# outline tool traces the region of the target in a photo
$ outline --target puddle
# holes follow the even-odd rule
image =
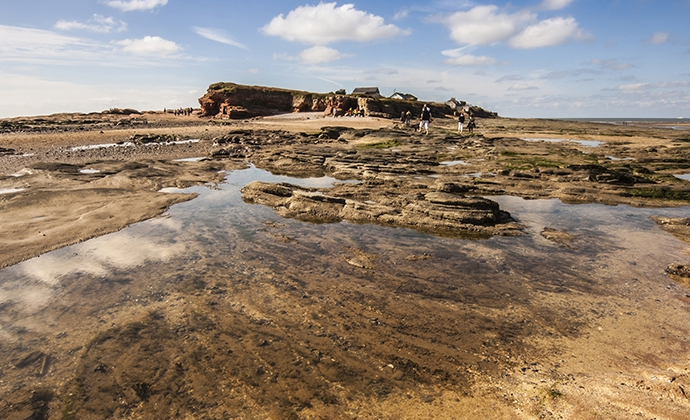
[[[24,188],[7,188],[5,189],[0,189],[0,195],[7,194],[9,194],[24,191]]]
[[[16,173],[10,174],[10,176],[15,177],[20,177],[33,174],[33,172],[29,169],[23,168],[25,169],[23,169]]]
[[[184,158],[172,160],[175,162],[197,162],[207,158],[205,157],[193,157],[189,158]]]
[[[598,147],[605,143],[601,141],[583,140],[570,139],[552,138],[523,138],[522,140],[533,142],[543,141],[546,142],[567,142],[576,143],[581,145],[585,147]]]
[[[679,175],[674,175],[676,178],[688,181],[690,181],[690,174],[683,174]]]
[[[457,160],[453,161],[446,161],[440,162],[440,165],[450,166],[459,165],[467,165],[467,162],[466,162],[462,160]]]
[[[78,172],[85,174],[93,174],[100,173],[101,171],[97,169],[91,169],[85,168],[87,169],[82,169]]]
[[[490,172],[485,173],[479,172],[475,173],[473,173],[464,175],[464,177],[469,178],[475,178],[490,177],[495,176],[495,174]]]
[[[632,158],[628,157],[629,158],[619,158],[611,156],[606,156],[607,159],[614,161],[633,161],[636,159]]]
[[[105,148],[124,147],[131,147],[136,145],[131,142],[123,142],[121,143],[112,143],[100,144],[81,146],[77,146],[70,148],[70,151],[92,150]],[[191,139],[187,140],[183,140],[171,142],[154,142],[145,144],[142,146],[167,145],[180,145],[184,144],[197,143],[201,141],[198,139]]]
[[[532,355],[558,352],[563,342],[587,336],[605,322],[615,322],[626,313],[644,313],[632,326],[635,335],[657,334],[660,324],[681,332],[687,325],[686,289],[675,286],[663,272],[670,263],[687,261],[686,246],[658,228],[649,216],[686,217],[690,208],[648,209],[593,204],[568,205],[556,200],[524,200],[513,197],[490,197],[527,227],[525,236],[473,240],[437,237],[406,229],[344,222],[315,224],[280,217],[270,207],[244,203],[240,189],[251,181],[282,182],[322,188],[341,181],[329,177],[302,179],[277,176],[253,167],[228,173],[224,184],[173,191],[199,194],[196,199],[173,206],[163,216],[0,270],[0,362],[6,367],[35,350],[50,354],[49,375],[39,376],[17,367],[3,371],[0,394],[23,392],[33,386],[60,388],[78,373],[88,397],[74,401],[74,407],[118,397],[105,381],[117,375],[104,375],[98,367],[128,374],[122,377],[155,389],[169,390],[168,374],[185,387],[156,394],[156,405],[194,411],[198,402],[182,403],[191,392],[230,410],[240,410],[223,398],[228,389],[256,389],[266,405],[288,400],[295,388],[310,402],[332,389],[345,389],[348,395],[374,395],[381,383],[407,390],[417,387],[416,378],[393,382],[374,366],[414,367],[404,375],[435,373],[424,378],[434,386],[468,383],[468,366],[497,381],[507,376],[496,360],[531,360]],[[566,247],[539,235],[546,227],[568,232],[576,239]],[[638,341],[611,336],[610,342],[636,346]],[[656,341],[651,339],[639,343],[639,351],[646,351]],[[605,355],[622,353],[613,343]],[[620,330],[622,335],[631,334],[625,323]]]
[[[105,148],[124,147],[130,147],[134,146],[134,143],[128,142],[121,143],[111,143],[91,145],[81,146],[77,146],[70,148],[70,151],[93,150]]]

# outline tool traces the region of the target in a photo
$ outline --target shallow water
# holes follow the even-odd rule
[[[402,249],[414,253],[435,252],[452,261],[465,260],[464,264],[479,265],[487,263],[486,259],[471,257],[478,253],[492,253],[500,266],[530,266],[528,255],[539,255],[540,261],[558,266],[563,258],[585,260],[591,256],[616,252],[635,246],[650,247],[648,264],[660,270],[675,260],[682,259],[682,245],[669,235],[658,229],[649,216],[684,217],[690,208],[641,209],[624,206],[586,205],[568,205],[556,200],[525,200],[513,197],[489,197],[527,226],[528,235],[522,237],[494,238],[482,241],[437,238],[408,230],[369,225],[354,225],[346,222],[318,225],[283,219],[265,206],[247,204],[242,201],[240,189],[250,181],[283,182],[312,187],[327,187],[339,181],[331,177],[300,179],[273,175],[265,171],[252,168],[228,173],[226,182],[218,186],[199,186],[181,190],[170,188],[165,192],[199,193],[198,199],[174,206],[162,217],[137,224],[121,231],[58,250],[0,271],[0,304],[19,299],[28,304],[25,309],[42,307],[39,302],[47,302],[62,282],[87,277],[106,279],[110,277],[127,276],[136,281],[137,272],[149,272],[162,262],[183,271],[185,264],[203,254],[212,254],[221,259],[223,254],[218,249],[235,248],[244,243],[243,254],[265,239],[266,224],[280,224],[283,235],[299,238],[300,243],[309,244],[310,252],[319,252],[323,241],[344,241],[365,248],[379,248],[378,253],[397,252]],[[555,247],[537,234],[543,227],[551,227],[581,236],[581,241],[588,244],[576,251]],[[528,269],[522,274],[532,276],[535,281],[549,283],[553,280],[537,277]],[[629,242],[630,235],[643,242],[638,244]],[[10,323],[3,323],[3,331],[11,330]],[[0,193],[11,193],[19,190],[11,189]],[[659,249],[658,256],[651,249]]]
[[[562,138],[523,138],[523,140],[533,142],[539,141],[560,143],[563,142],[570,142],[579,144],[585,147],[598,147],[605,143],[601,141],[587,140],[566,139]]]
[[[0,195],[5,194],[9,194],[23,191],[25,189],[23,188],[6,188],[4,189],[0,189]]]
[[[405,229],[347,223],[313,224],[282,218],[268,207],[243,203],[240,189],[250,181],[285,182],[314,187],[327,187],[338,181],[332,178],[298,179],[275,175],[253,168],[228,173],[225,183],[215,186],[200,186],[178,191],[198,193],[198,198],[172,207],[163,217],[139,223],[121,231],[64,248],[0,271],[0,346],[3,365],[37,349],[51,356],[50,374],[44,380],[59,383],[89,358],[105,360],[107,342],[90,345],[99,334],[117,329],[153,311],[172,325],[187,325],[179,343],[197,340],[212,350],[217,334],[239,334],[237,340],[256,344],[234,349],[231,363],[241,366],[243,357],[253,360],[258,353],[271,370],[292,369],[295,354],[329,353],[348,374],[306,373],[302,375],[325,375],[328,381],[355,392],[376,392],[381,383],[352,380],[380,375],[372,366],[387,366],[413,360],[418,372],[444,371],[448,381],[461,384],[468,382],[465,366],[487,358],[526,357],[534,340],[550,340],[580,335],[610,311],[642,309],[645,294],[659,296],[659,311],[686,293],[663,273],[668,264],[688,261],[685,245],[657,227],[649,216],[685,217],[690,208],[641,209],[624,206],[568,205],[556,200],[526,200],[507,196],[491,198],[527,227],[524,236],[472,240],[436,237]],[[17,369],[5,373],[0,391],[25,387],[27,376]],[[540,235],[545,227],[567,232],[575,238],[570,242],[558,244]],[[266,382],[264,391],[279,400],[289,387],[276,388]],[[206,327],[188,328],[191,318],[213,319]],[[325,381],[303,392],[321,395]],[[221,387],[209,376],[205,387]],[[492,366],[480,364],[488,375],[495,374]],[[298,375],[295,380],[300,384],[312,382]],[[97,374],[87,368],[85,381]],[[278,344],[282,350],[266,353]],[[89,357],[76,357],[86,351]]]
[[[466,162],[462,160],[456,160],[452,161],[443,161],[439,163],[442,165],[448,166],[461,165],[467,165],[467,162]]]

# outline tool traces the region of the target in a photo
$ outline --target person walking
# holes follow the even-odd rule
[[[472,133],[473,133],[474,128],[476,128],[476,124],[474,116],[471,114],[470,113],[469,120],[467,127],[469,132]]]
[[[458,118],[458,133],[462,133],[463,131],[465,119],[465,115],[464,112],[460,111]]]
[[[409,109],[405,112],[405,124],[408,128],[410,126],[411,118],[411,113]]]
[[[425,132],[425,135],[429,133],[429,124],[431,120],[431,112],[430,108],[426,105],[425,104],[422,108],[422,113],[421,117],[420,126],[419,125],[420,130],[420,132],[423,128]]]

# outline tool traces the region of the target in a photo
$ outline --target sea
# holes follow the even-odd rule
[[[594,117],[590,118],[557,118],[561,120],[591,122],[618,125],[627,125],[652,126],[668,128],[680,130],[690,130],[690,117],[662,118],[609,118]]]

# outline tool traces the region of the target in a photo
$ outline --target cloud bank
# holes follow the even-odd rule
[[[117,21],[112,17],[105,17],[95,13],[90,20],[86,22],[60,20],[54,25],[55,29],[66,31],[77,30],[82,30],[99,33],[122,32],[127,30],[127,24],[121,21]]]
[[[157,7],[161,6],[165,6],[168,2],[168,0],[111,0],[106,2],[107,5],[114,8],[127,12],[130,11],[136,11],[151,10]]]
[[[589,40],[593,37],[580,29],[577,21],[571,17],[556,17],[539,21],[537,14],[528,10],[524,10],[513,13],[503,13],[494,5],[475,6],[468,11],[456,12],[444,17],[433,19],[446,25],[450,31],[450,38],[461,45],[492,46],[499,43],[505,43],[512,48],[523,49],[542,48],[562,44],[571,40]],[[571,1],[563,0],[552,0],[542,3],[552,9],[565,7]]]

